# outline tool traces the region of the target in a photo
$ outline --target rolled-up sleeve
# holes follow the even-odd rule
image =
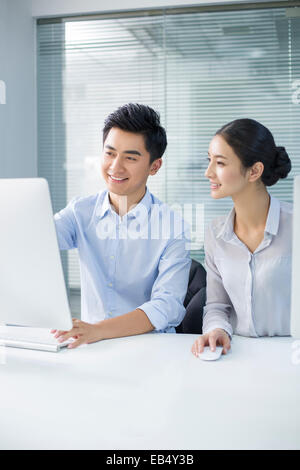
[[[207,273],[207,297],[206,304],[203,311],[203,334],[206,334],[216,328],[220,328],[226,331],[231,338],[233,331],[232,326],[229,320],[233,307],[229,297],[224,287],[222,279],[214,260],[213,254],[215,249],[215,236],[211,227],[210,226],[206,233],[205,240],[205,265]]]
[[[76,222],[75,218],[74,209],[74,205],[77,199],[78,198],[74,198],[64,209],[54,215],[54,219],[56,230],[59,247],[62,250],[66,250],[70,249],[77,248]]]
[[[174,327],[180,324],[183,319],[186,312],[183,303],[187,290],[191,261],[189,252],[186,248],[189,240],[184,235],[172,240],[166,247],[160,259],[158,270],[158,275],[153,285],[151,295],[151,299],[138,307],[145,312],[156,331],[164,330],[170,327]]]

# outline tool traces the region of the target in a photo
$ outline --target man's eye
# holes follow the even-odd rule
[[[134,161],[136,161],[136,158],[132,157],[127,157],[127,159]]]
[[[216,163],[220,166],[224,166],[224,163],[220,161],[219,161]]]

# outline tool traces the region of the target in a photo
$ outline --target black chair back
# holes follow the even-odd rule
[[[181,324],[176,328],[176,332],[179,333],[202,334],[202,330],[203,308],[206,302],[206,271],[202,264],[193,259],[190,270],[188,287],[186,296],[184,301],[184,305],[186,309],[186,314]]]

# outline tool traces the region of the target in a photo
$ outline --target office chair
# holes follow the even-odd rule
[[[205,306],[206,298],[206,272],[202,264],[194,260],[192,260],[189,277],[187,293],[184,301],[184,305],[186,309],[186,314],[180,325],[176,327],[176,332],[179,333],[202,334],[203,307]]]

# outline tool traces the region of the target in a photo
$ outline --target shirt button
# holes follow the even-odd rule
[[[110,257],[110,259],[114,259],[115,258],[112,254]]]
[[[112,283],[109,283],[108,286],[111,287],[112,287]]]

